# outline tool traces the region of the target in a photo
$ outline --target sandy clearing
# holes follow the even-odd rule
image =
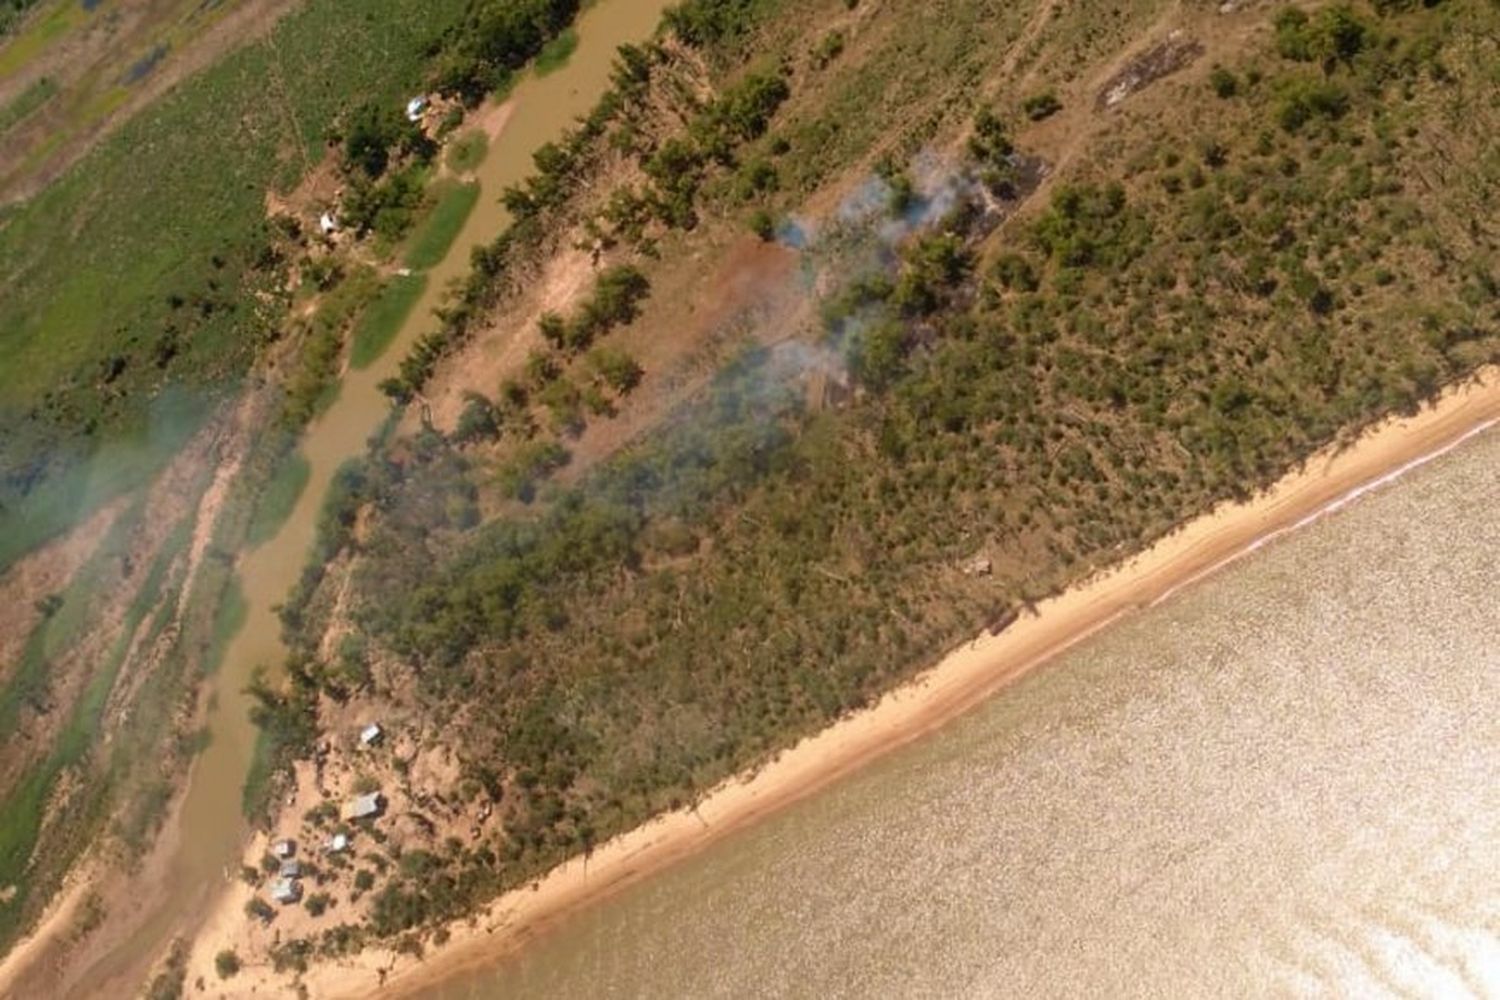
[[[954,719],[1019,677],[1133,611],[1153,605],[1276,538],[1333,511],[1500,422],[1500,367],[1490,365],[1469,381],[1450,387],[1418,415],[1389,418],[1322,450],[1255,499],[1242,504],[1224,503],[1127,561],[1045,601],[999,636],[983,635],[949,653],[938,664],[861,711],[800,742],[760,769],[720,785],[691,810],[673,812],[604,843],[590,858],[567,861],[533,885],[506,894],[476,919],[453,926],[450,941],[419,961],[381,950],[313,968],[303,980],[314,996],[359,997],[380,989],[408,995],[454,974],[490,963],[556,925],[566,916],[707,847]],[[266,968],[246,969],[223,996],[265,995],[285,985]],[[235,944],[231,921],[216,921],[194,954],[206,957]],[[195,962],[189,977],[209,971]]]

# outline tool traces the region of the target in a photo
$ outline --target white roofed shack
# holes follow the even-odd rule
[[[344,815],[345,820],[357,820],[378,817],[385,807],[385,798],[379,791],[357,796],[346,805]]]

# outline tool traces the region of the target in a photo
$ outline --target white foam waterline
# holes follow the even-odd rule
[[[1201,571],[1174,585],[1143,606],[1149,608],[1157,606],[1185,588],[1189,587],[1284,536],[1293,533],[1345,508],[1367,494],[1391,484],[1413,471],[1447,454],[1500,423],[1500,416],[1471,427],[1457,438],[1438,448],[1418,456],[1384,474],[1360,484],[1291,524],[1260,535],[1245,546]]]

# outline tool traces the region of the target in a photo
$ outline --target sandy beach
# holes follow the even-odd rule
[[[507,893],[474,919],[451,926],[451,939],[419,960],[374,949],[351,960],[314,967],[303,979],[312,996],[335,997],[414,993],[460,971],[495,961],[581,908],[599,900],[824,787],[869,762],[951,721],[1023,674],[1132,611],[1155,604],[1270,541],[1340,507],[1500,422],[1500,369],[1492,365],[1464,384],[1451,387],[1415,416],[1390,418],[1315,454],[1301,467],[1246,504],[1223,504],[1130,559],[1039,605],[998,636],[984,635],[952,651],[937,664],[867,709],[849,716],[786,751],[756,771],[719,786],[693,809],[671,813],[606,842],[589,857],[564,863],[530,887]],[[201,975],[223,995],[269,995],[285,982],[267,969],[247,968],[235,979],[221,984],[212,971],[213,955],[234,943],[244,894],[229,891],[195,944],[188,982]]]

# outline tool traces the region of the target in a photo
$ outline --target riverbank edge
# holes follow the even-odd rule
[[[411,995],[493,962],[525,945],[569,916],[813,794],[875,760],[951,722],[1036,667],[1065,652],[1131,612],[1154,606],[1272,541],[1333,512],[1500,423],[1500,366],[1491,364],[1438,392],[1418,413],[1381,418],[1314,452],[1297,468],[1246,502],[1224,502],[1130,557],[1041,602],[998,636],[984,634],[949,651],[936,663],[866,708],[843,718],[708,793],[695,807],[664,814],[601,845],[590,856],[572,858],[530,885],[504,894],[479,915],[451,924],[449,940],[418,959],[375,948],[349,959],[316,965],[301,978],[314,996]],[[233,947],[240,900],[231,890],[194,945],[190,970],[205,969],[219,950]],[[270,969],[248,969],[221,987],[238,996],[283,984]]]

